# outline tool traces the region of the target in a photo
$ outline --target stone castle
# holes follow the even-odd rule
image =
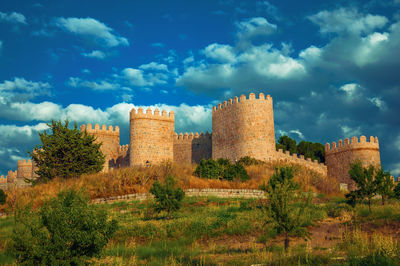
[[[213,107],[212,114],[212,133],[174,133],[175,120],[174,112],[170,112],[148,109],[144,112],[143,108],[132,109],[130,113],[130,142],[126,145],[120,145],[119,127],[92,125],[81,125],[80,130],[96,137],[98,142],[102,143],[101,150],[106,157],[106,161],[103,171],[109,171],[116,168],[142,166],[169,161],[184,164],[198,163],[201,159],[218,158],[225,158],[235,161],[245,156],[249,156],[262,161],[283,161],[302,165],[322,175],[337,179],[339,183],[348,184],[350,189],[354,187],[348,175],[349,163],[355,160],[360,160],[365,166],[371,163],[376,166],[380,166],[379,142],[377,137],[370,137],[368,142],[365,136],[361,136],[359,142],[357,136],[337,143],[325,144],[326,160],[325,164],[314,161],[301,155],[291,154],[287,151],[276,150],[272,97],[261,93],[257,97],[253,92],[248,97],[242,95]],[[34,178],[34,173],[31,161],[18,161],[18,169],[15,173],[10,171],[7,178],[0,178],[1,182],[7,182],[7,179]]]

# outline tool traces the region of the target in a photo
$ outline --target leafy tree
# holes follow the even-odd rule
[[[1,188],[0,191],[0,205],[4,205],[6,202],[7,195],[5,193]]]
[[[393,189],[394,187],[394,183],[391,176],[390,172],[385,172],[381,167],[380,169],[376,171],[374,179],[377,195],[381,195],[382,201],[382,205],[384,205],[386,200],[394,195]]]
[[[310,158],[314,160],[318,160],[320,162],[325,162],[325,150],[324,146],[320,143],[315,143],[307,141],[302,141],[298,144],[297,149],[298,153],[303,155],[307,158]]]
[[[77,192],[73,190],[67,190],[59,193],[57,197],[49,200],[45,202],[38,212],[33,212],[30,208],[20,209],[16,211],[15,220],[15,226],[12,236],[12,247],[19,263],[30,265],[78,265],[87,264],[90,258],[99,256],[103,248],[117,229],[117,224],[116,220],[108,221],[107,215],[105,211],[97,208],[97,206],[89,204],[90,200],[81,192]]]
[[[95,138],[85,132],[80,132],[75,122],[73,129],[70,129],[68,120],[66,120],[64,125],[61,121],[52,121],[48,126],[51,131],[50,135],[46,130],[39,134],[42,144],[38,145],[34,148],[33,152],[29,152],[38,170],[35,173],[40,177],[34,182],[46,182],[56,177],[68,178],[78,176],[84,173],[92,173],[101,171],[105,162],[105,158],[100,149],[101,144],[94,142]]]
[[[291,154],[295,154],[297,153],[297,149],[296,140],[293,139],[287,136],[280,136],[280,137],[278,140],[277,149],[283,149],[283,151],[290,151]]]
[[[170,213],[178,210],[181,206],[181,202],[185,196],[185,192],[179,187],[177,187],[177,183],[173,176],[168,175],[165,180],[165,184],[158,183],[158,181],[154,182],[149,192],[154,195],[156,203],[155,209],[158,213],[162,211],[166,211],[168,215],[168,221],[170,218]]]
[[[374,179],[375,167],[372,165],[366,168],[363,167],[360,161],[354,161],[350,166],[349,174],[351,179],[356,183],[358,189],[353,192],[349,193],[355,197],[362,200],[367,199],[369,210],[371,213],[371,202],[372,198],[376,195],[377,191],[376,183]],[[346,196],[349,197],[351,196]]]
[[[267,221],[271,223],[277,231],[279,233],[285,233],[285,250],[289,249],[289,234],[296,234],[301,236],[310,237],[303,223],[304,210],[310,206],[311,202],[311,196],[305,197],[303,193],[299,190],[299,185],[293,181],[294,171],[292,167],[284,167],[280,168],[276,168],[275,172],[271,177],[266,188],[268,202],[266,205],[267,215],[268,213]]]

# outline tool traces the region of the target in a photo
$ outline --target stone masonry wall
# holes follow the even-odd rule
[[[284,150],[280,149],[274,154],[273,160],[279,161],[283,161],[291,163],[298,164],[316,172],[324,176],[327,176],[327,167],[324,163],[320,163],[316,160],[312,160],[309,158],[304,158],[304,155],[290,154],[289,150],[284,152],[282,151]]]
[[[129,167],[129,145],[121,145],[120,148],[119,155],[116,161],[114,162],[113,160],[113,164],[112,168],[122,168]]]
[[[91,124],[88,124],[86,128],[85,124],[81,126],[80,129],[83,133],[86,130],[87,133],[96,137],[96,143],[102,143],[101,147],[101,151],[105,156],[105,163],[103,171],[107,172],[112,166],[113,162],[115,162],[119,156],[120,151],[120,147],[119,143],[120,141],[119,132],[119,128],[117,125],[114,130],[112,126],[106,127],[108,126],[104,125],[100,128],[99,124],[95,124],[94,130]]]
[[[241,95],[240,98],[236,97],[232,100],[226,101],[213,108],[212,113],[212,157],[215,159],[222,158],[226,158],[233,161],[245,156],[249,156],[257,159],[266,161],[272,158],[275,151],[275,140],[273,110],[273,102],[270,96],[265,97],[261,92],[257,100],[254,93],[250,93],[248,100],[245,95]]]
[[[174,144],[173,148],[174,156],[174,160],[176,163],[183,164],[199,163],[203,159],[207,159],[211,158],[212,154],[212,135],[207,132],[206,134],[202,133],[198,134],[197,131],[195,134],[191,133],[190,134],[186,133],[184,134],[180,133],[179,136],[176,132],[174,135]]]
[[[325,146],[325,157],[329,176],[338,180],[338,182],[348,184],[348,188],[351,190],[355,189],[355,183],[350,178],[348,172],[350,168],[350,164],[356,160],[360,160],[364,167],[365,167],[371,164],[379,168],[381,164],[379,148],[379,142],[377,137],[370,137],[368,143],[365,136],[361,136],[359,142],[357,137],[352,137],[350,141],[347,137],[344,141],[339,140],[337,146],[335,141],[331,145],[328,142]]]
[[[162,111],[161,116],[158,109],[154,110],[154,115],[149,107],[144,114],[142,108],[138,108],[138,110],[132,109],[130,113],[130,166],[146,165],[147,160],[151,164],[158,164],[164,161],[173,161],[174,156],[173,151],[174,123],[174,112],[171,111],[168,116],[166,111]]]

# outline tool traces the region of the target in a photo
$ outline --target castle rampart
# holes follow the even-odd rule
[[[312,160],[311,158],[305,158],[304,155],[290,154],[289,150],[284,152],[281,148],[274,154],[274,160],[287,162],[301,165],[322,175],[325,176],[327,175],[327,167],[324,163],[320,163],[316,160]]]
[[[262,92],[257,99],[255,94],[251,93],[247,99],[245,94],[225,102],[213,108],[212,115],[212,157],[215,159],[222,158],[226,158],[232,161],[238,160],[242,157],[247,156],[266,161],[272,158],[272,155],[275,151],[275,140],[273,110],[273,102],[270,96],[265,97]]]
[[[10,182],[11,183],[15,181],[17,177],[17,170],[13,171],[9,170],[11,171],[8,171],[7,178],[7,182]]]
[[[0,184],[8,183],[7,182],[7,176],[1,175],[0,178]]]
[[[101,147],[101,151],[105,156],[106,161],[104,166],[103,171],[108,171],[110,167],[112,167],[113,162],[117,161],[119,156],[120,148],[119,141],[120,143],[119,128],[117,125],[114,130],[112,126],[107,127],[106,125],[102,125],[100,129],[100,124],[96,124],[93,129],[92,124],[88,124],[87,126],[83,125],[80,128],[81,132],[87,131],[87,135],[88,134],[96,137],[96,143],[102,143]]]
[[[208,131],[205,135],[202,131],[200,134],[196,132],[195,134],[191,133],[190,134],[186,133],[184,134],[180,133],[179,136],[176,132],[174,135],[174,144],[173,148],[174,154],[174,160],[176,163],[183,164],[199,163],[201,159],[207,159],[211,158],[212,154],[212,135]]]
[[[137,111],[133,108],[130,113],[130,151],[129,158],[131,167],[139,165],[146,165],[147,163],[156,164],[166,161],[173,161],[174,156],[173,151],[174,123],[174,112],[171,111],[168,115],[164,109],[161,113],[157,108],[153,113],[150,108],[144,113],[142,108],[138,108]]]
[[[350,168],[350,164],[358,159],[362,164],[365,167],[371,164],[376,167],[380,167],[381,163],[380,159],[379,144],[378,138],[371,136],[368,142],[366,136],[361,136],[359,141],[357,137],[352,137],[351,141],[347,138],[343,141],[339,140],[337,144],[333,141],[331,145],[328,142],[325,146],[325,153],[326,163],[328,170],[328,175],[333,178],[337,178],[338,182],[348,184],[349,189],[351,190],[355,188],[355,183],[350,178],[348,172]]]

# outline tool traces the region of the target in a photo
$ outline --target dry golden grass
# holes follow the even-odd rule
[[[45,184],[39,184],[32,187],[24,188],[13,188],[7,191],[8,196],[6,205],[1,208],[12,210],[18,205],[25,204],[32,201],[34,208],[40,206],[45,199],[56,195],[62,190],[69,188],[78,189],[83,189],[89,194],[92,199],[97,198],[106,197],[136,193],[141,193],[148,192],[152,184],[156,180],[163,180],[168,173],[178,178],[179,183],[183,189],[194,188],[214,188],[237,189],[258,189],[263,182],[267,183],[268,179],[273,173],[276,167],[287,165],[283,163],[278,163],[268,162],[260,165],[254,165],[246,167],[251,179],[245,182],[198,178],[192,175],[197,165],[181,165],[166,163],[161,165],[148,167],[126,168],[113,171],[106,173],[86,174],[78,178],[64,179],[57,178]],[[337,192],[332,189],[339,187],[330,180],[306,168],[294,164],[295,174],[295,180],[299,182],[304,190],[310,190],[317,192],[331,194]]]

